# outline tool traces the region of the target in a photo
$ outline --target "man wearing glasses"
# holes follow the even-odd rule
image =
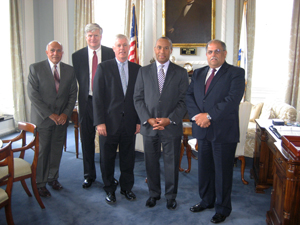
[[[244,69],[227,64],[225,60],[227,53],[225,43],[219,40],[211,40],[206,47],[206,53],[208,66],[195,70],[186,97],[186,104],[190,118],[193,122],[193,135],[198,141],[198,171],[200,202],[189,209],[193,212],[199,212],[209,208],[215,208],[216,214],[212,217],[211,222],[216,223],[223,222],[230,214],[232,210],[231,201],[232,179],[235,153],[237,144],[239,141],[239,119],[238,115],[239,105],[243,95],[245,86],[245,73]]]

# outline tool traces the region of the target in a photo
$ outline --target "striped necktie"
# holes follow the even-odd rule
[[[56,90],[57,94],[58,92],[60,81],[59,75],[57,69],[57,65],[54,65],[54,77]]]
[[[160,69],[158,75],[159,88],[160,94],[162,91],[165,79],[165,74],[163,69],[164,65],[160,65]]]

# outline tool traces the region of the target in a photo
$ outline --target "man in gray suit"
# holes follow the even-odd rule
[[[28,84],[27,88],[29,97],[31,101],[31,122],[36,124],[39,135],[39,156],[38,160],[36,178],[39,195],[43,197],[50,197],[51,195],[46,186],[46,182],[55,190],[59,190],[63,188],[61,184],[57,181],[59,174],[59,169],[63,147],[66,135],[66,129],[68,125],[68,119],[71,115],[74,107],[77,95],[77,86],[74,72],[72,67],[64,63],[60,62],[63,54],[63,49],[61,44],[56,41],[51,41],[46,47],[46,52],[48,59],[31,65],[29,69]]]
[[[162,37],[157,40],[154,50],[156,55],[156,62],[147,66],[140,68],[135,86],[134,99],[135,107],[141,122],[141,133],[143,137],[148,185],[150,196],[146,203],[146,207],[154,207],[161,194],[160,179],[160,167],[159,160],[161,153],[161,145],[163,148],[163,154],[165,173],[165,196],[167,200],[167,209],[175,209],[177,205],[176,200],[178,186],[179,160],[182,131],[182,121],[183,117],[186,112],[185,98],[185,94],[188,87],[188,78],[187,71],[183,68],[169,61],[170,54],[172,53],[172,43],[170,39],[166,37]]]

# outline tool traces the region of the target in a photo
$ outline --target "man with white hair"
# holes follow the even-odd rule
[[[87,188],[90,187],[96,178],[95,161],[94,163],[95,151],[95,145],[94,141],[95,137],[95,127],[93,124],[93,105],[92,101],[93,95],[93,80],[98,64],[104,61],[114,58],[114,53],[112,49],[101,45],[102,34],[103,30],[98,24],[94,23],[86,24],[85,31],[85,36],[88,46],[81,49],[72,54],[72,59],[75,73],[79,86],[79,93],[78,97],[79,109],[79,117],[83,158],[84,176],[83,188]]]
[[[51,195],[46,186],[46,182],[55,190],[60,190],[64,187],[58,182],[59,169],[64,143],[66,136],[66,131],[68,124],[68,118],[70,118],[74,107],[77,95],[77,89],[76,80],[73,67],[61,62],[63,51],[62,45],[57,41],[51,41],[46,47],[46,52],[48,59],[31,65],[29,69],[28,84],[28,93],[31,103],[31,122],[35,124],[39,133],[39,154],[36,175],[36,179],[39,195],[43,197],[50,197]]]

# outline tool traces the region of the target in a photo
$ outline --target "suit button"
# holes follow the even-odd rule
[[[202,101],[205,103],[205,100]]]

